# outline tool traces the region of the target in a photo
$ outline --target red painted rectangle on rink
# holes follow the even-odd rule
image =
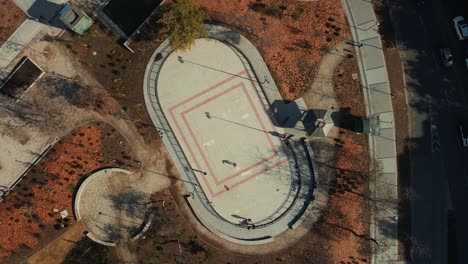
[[[248,73],[244,70],[218,83],[206,89],[201,92],[194,95],[171,107],[168,110],[171,112],[176,108],[185,104],[192,100],[205,94],[211,91],[216,89],[222,85],[227,83],[228,82],[245,74],[247,75]]]
[[[251,98],[246,89],[244,84],[242,83],[237,85],[230,88],[195,105],[189,108],[181,113],[185,125],[188,129],[193,141],[196,142],[197,149],[202,157],[210,172],[214,174],[214,173],[206,157],[206,156],[202,150],[201,146],[192,130],[190,125],[186,118],[187,113],[188,113],[218,98],[242,86],[242,89],[248,99],[250,105],[254,111],[255,115],[263,130],[266,135],[267,142],[269,143],[274,153],[271,155],[233,174],[220,180],[215,175],[214,179],[217,186],[221,185],[229,180],[238,176],[245,172],[254,168],[261,165],[266,162],[277,157],[278,155],[276,147],[272,142],[269,136],[269,132],[266,132],[266,128],[257,111]]]
[[[288,158],[285,158],[283,159],[260,171],[259,171],[252,175],[243,179],[240,181],[230,186],[226,186],[227,188],[226,190],[226,188],[220,191],[213,194],[212,193],[212,197],[215,197],[225,192],[230,189],[232,189],[243,184],[247,182],[258,175],[262,173],[264,173],[274,168],[283,164],[288,161]]]
[[[279,156],[276,146],[273,143],[270,134],[262,120],[252,98],[246,88],[243,82],[240,82],[194,105],[180,113],[185,126],[199,153],[208,170],[211,180],[215,182],[216,187],[238,176]],[[220,179],[216,176],[206,156],[202,150],[201,146],[186,117],[188,113],[233,91],[241,87],[263,131],[265,131],[265,135],[268,143],[273,151],[273,154],[265,158],[246,167],[230,176]],[[192,147],[176,117],[175,111],[177,108],[187,104],[191,101],[223,86],[238,77],[245,74],[250,78],[250,75],[245,71],[243,71],[231,77],[230,77],[211,87],[184,100],[168,109],[171,117],[175,124],[177,129],[188,149],[189,153],[198,169],[203,169]],[[241,184],[246,182],[254,177],[271,169],[283,163],[287,158],[286,159],[276,163],[262,170],[231,185],[230,188],[233,188]],[[214,191],[206,176],[203,176],[203,181],[207,187],[212,197],[216,196],[224,192],[225,189],[219,192]],[[265,109],[259,96],[259,101],[262,105],[262,110],[264,110],[267,117],[269,120],[269,116]],[[276,131],[270,119],[269,123],[273,131]],[[251,84],[258,96],[257,92],[251,80]]]

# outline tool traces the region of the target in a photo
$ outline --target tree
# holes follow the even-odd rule
[[[204,21],[208,18],[205,11],[201,10],[197,0],[176,0],[171,5],[169,11],[164,14],[161,21],[164,28],[164,32],[168,34],[171,46],[173,50],[188,50],[194,43],[196,38],[206,37],[207,33],[204,27]]]

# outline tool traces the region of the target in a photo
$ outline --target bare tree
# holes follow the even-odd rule
[[[397,49],[401,51],[405,51],[407,48],[407,43],[403,41],[395,40],[390,42],[390,47]]]
[[[63,93],[64,88],[63,83],[52,82],[50,77],[46,77],[39,81],[34,88],[29,91],[21,100],[17,101],[0,94],[0,134],[12,136],[18,134],[18,132],[27,127],[36,128],[45,133],[51,133],[55,131],[64,129],[65,106],[70,103]]]

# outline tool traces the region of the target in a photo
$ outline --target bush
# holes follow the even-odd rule
[[[197,0],[179,0],[170,4],[170,10],[164,14],[161,20],[165,33],[169,35],[170,44],[173,50],[187,50],[195,43],[195,39],[206,36],[207,34],[204,25],[204,21],[208,18],[205,11],[201,10]]]
[[[33,214],[31,215],[32,217],[35,221],[39,221],[40,219],[40,218],[37,214]]]
[[[76,186],[74,186],[76,185],[71,183],[67,185],[67,189],[72,192],[73,192]]]
[[[330,47],[327,45],[322,45],[321,49],[319,49],[323,52],[330,52]]]
[[[273,5],[272,6],[268,6],[265,10],[265,14],[274,17],[281,18],[283,11],[280,7]]]
[[[295,20],[298,20],[303,12],[304,10],[300,7],[296,7],[292,14],[291,13],[291,17]]]
[[[130,252],[135,252],[137,249],[137,243],[136,243],[132,241],[128,241],[127,243],[127,247]]]
[[[251,3],[250,5],[249,3],[249,8],[253,10],[259,12],[257,11],[262,11],[265,7],[266,9],[266,4],[262,3]]]

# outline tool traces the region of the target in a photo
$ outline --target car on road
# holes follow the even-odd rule
[[[441,48],[440,50],[442,61],[445,67],[451,67],[453,64],[453,56],[451,50],[448,48]]]
[[[465,21],[463,16],[458,16],[454,18],[453,19],[455,30],[460,41],[468,38],[468,25]]]
[[[458,131],[461,142],[463,147],[468,147],[468,130],[466,125],[462,123],[459,123],[459,131]]]

